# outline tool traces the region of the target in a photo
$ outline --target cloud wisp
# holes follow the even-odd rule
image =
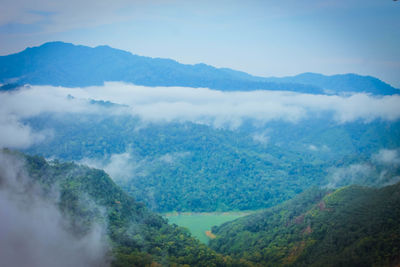
[[[378,163],[388,166],[399,166],[400,164],[400,154],[398,149],[381,149],[378,153],[373,156],[372,159]]]
[[[400,164],[399,149],[382,149],[370,156],[370,161],[352,164],[348,166],[330,169],[328,177],[328,181],[327,188],[333,188],[353,184],[357,184],[371,186],[384,186],[396,183],[400,180]]]
[[[141,165],[141,163],[136,161],[133,155],[129,152],[125,152],[120,154],[112,154],[101,159],[93,159],[85,158],[79,161],[79,163],[89,166],[93,168],[102,169],[112,177],[112,180],[122,182],[132,179],[135,175],[136,171]]]

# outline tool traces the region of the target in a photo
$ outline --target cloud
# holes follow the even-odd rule
[[[92,97],[130,106],[132,114],[137,115],[146,120],[155,121],[166,121],[179,120],[209,123],[219,126],[227,123],[232,126],[239,125],[243,119],[252,119],[263,122],[274,120],[282,120],[292,122],[296,122],[314,115],[329,112],[333,114],[335,120],[339,123],[343,123],[361,120],[368,122],[377,119],[393,121],[400,118],[400,108],[398,104],[400,100],[400,96],[396,95],[392,96],[377,97],[366,94],[356,94],[345,96],[315,95],[281,91],[267,91],[263,90],[247,92],[225,92],[203,88],[161,87],[148,87],[117,83],[107,83],[102,87],[89,87],[77,92],[77,96]]]
[[[173,164],[177,161],[182,160],[182,159],[191,155],[191,152],[185,151],[187,152],[179,152],[169,153],[165,154],[158,158],[159,161],[169,164]]]
[[[79,161],[79,163],[87,165],[94,168],[102,169],[109,174],[112,179],[116,181],[127,181],[131,179],[135,176],[136,170],[140,165],[140,162],[136,162],[136,161],[130,152],[127,152],[119,154],[113,154],[109,156],[106,156],[102,159],[93,159],[85,158]]]
[[[170,165],[175,163],[191,155],[191,152],[179,152],[167,153],[157,158],[151,158],[137,159],[134,154],[131,148],[127,151],[119,154],[117,153],[109,155],[106,155],[102,158],[84,158],[77,163],[83,164],[91,167],[104,170],[114,181],[123,183],[129,181],[138,177],[146,177],[148,167],[160,164],[164,165],[166,164]]]
[[[79,237],[71,233],[68,229],[68,220],[62,215],[53,198],[45,197],[40,187],[29,178],[24,170],[24,163],[15,157],[1,152],[0,157],[0,243],[0,266],[40,266],[44,267],[57,266],[108,266],[108,245],[104,238],[103,228],[95,223],[88,234]]]
[[[61,87],[43,86],[25,86],[20,89],[15,91],[8,91],[0,93],[1,98],[0,114],[13,115],[20,118],[26,118],[33,117],[40,114],[48,112],[55,113],[63,113],[67,112],[72,113],[93,112],[91,113],[99,112],[99,107],[93,105],[89,105],[90,101],[87,99],[81,99],[73,98],[72,96],[75,90],[82,90],[80,89],[74,89]]]
[[[389,186],[397,183],[400,182],[400,176],[394,176],[396,177],[391,177],[393,178],[388,181],[382,184],[384,185],[381,186]]]
[[[0,117],[0,123],[1,127],[0,136],[0,148],[3,147],[22,148],[26,148],[30,146],[35,143],[43,141],[45,137],[50,135],[50,133],[38,132],[33,132],[29,126],[22,123],[14,116],[8,116]]]
[[[305,145],[308,150],[316,152],[318,151],[321,152],[326,152],[330,151],[330,148],[326,145],[322,145],[320,146],[312,144],[310,144],[306,145],[308,144]]]
[[[319,150],[318,147],[314,146],[316,145],[310,144],[308,147],[309,150],[314,151],[318,151]]]
[[[111,2],[100,0],[99,1],[91,0],[81,1],[73,0],[66,2],[62,1],[38,0],[34,2],[27,0],[19,0],[17,1],[7,0],[2,1],[3,13],[0,19],[0,25],[15,24],[20,24],[25,25],[36,24],[41,26],[39,32],[57,32],[72,29],[124,21],[131,19],[133,15],[138,16],[137,10],[143,6],[140,1],[118,0]]]
[[[226,19],[230,17],[238,19],[247,18],[246,14],[251,11],[254,16],[260,18],[289,18],[293,16],[308,15],[316,12],[357,8],[361,4],[366,5],[366,1],[357,0],[354,4],[347,3],[345,4],[332,0],[322,2],[315,0],[310,1],[306,4],[300,4],[294,0],[282,2],[264,1],[266,2],[250,1],[251,4],[244,5],[239,1],[220,1],[216,3],[212,1],[204,1],[200,3],[195,1],[170,0],[166,1],[154,0],[149,1],[127,0],[116,0],[112,2],[101,0],[89,0],[83,1],[71,0],[67,2],[62,1],[40,0],[33,1],[25,0],[2,0],[3,12],[0,18],[0,25],[9,24],[20,24],[24,25],[39,24],[43,27],[42,31],[64,31],[70,29],[87,27],[126,21],[155,20],[159,22],[171,21],[170,17],[174,15],[174,20],[180,21],[188,17],[213,19],[222,17]],[[180,17],[176,16],[176,7],[185,12],[180,12]],[[243,10],[242,14],[238,18],[237,10]]]
[[[16,91],[0,92],[0,148],[6,147],[11,148],[25,148],[49,138],[53,135],[51,129],[39,132],[32,129],[31,126],[24,122],[24,119],[31,118],[41,114],[49,113],[53,114],[78,113],[93,113],[100,114],[104,108],[91,104],[88,99],[78,99],[71,97],[69,93],[74,89],[67,88],[43,86],[34,88],[26,86]],[[119,109],[114,109],[116,113]]]
[[[387,165],[397,166],[400,165],[400,157],[398,149],[392,149],[394,150],[386,149],[381,149],[378,153],[372,156],[372,159],[378,163],[382,164]]]
[[[328,177],[329,182],[327,185],[328,188],[334,188],[346,185],[355,184],[365,184],[367,177],[368,179],[374,170],[372,166],[368,164],[360,163],[362,164],[352,164],[348,166],[337,168],[332,168]]]
[[[370,159],[364,162],[337,168],[332,168],[329,170],[327,187],[332,188],[352,184],[359,184],[367,186],[384,186],[393,184],[399,182],[400,164],[399,149],[381,149],[378,153],[371,155]]]
[[[359,120],[368,122],[376,119],[391,120],[396,120],[400,118],[400,108],[398,104],[400,99],[398,95],[391,96],[377,97],[366,94],[356,94],[345,96],[314,95],[279,91],[225,92],[203,88],[161,87],[148,87],[112,82],[105,85],[72,90],[71,94],[79,98],[90,98],[106,100],[116,103],[127,105],[131,107],[131,113],[139,116],[146,120],[157,121],[162,120],[167,121],[176,120],[212,122],[217,125],[222,125],[227,122],[232,125],[240,124],[242,119],[248,118],[266,122],[272,120],[281,120],[296,122],[316,113],[331,112],[337,122],[344,123]]]
[[[269,142],[270,137],[268,135],[268,131],[263,131],[265,132],[257,132],[252,135],[253,140],[260,143],[265,145],[266,144]]]
[[[224,92],[202,88],[164,87],[147,87],[115,82],[111,82],[101,86],[95,86],[83,88],[69,88],[46,86],[29,86],[17,91],[0,93],[0,125],[9,132],[0,145],[14,147],[25,147],[42,139],[43,133],[37,133],[31,130],[28,125],[24,124],[22,120],[46,113],[57,114],[71,113],[112,114],[126,114],[140,117],[143,122],[192,122],[233,129],[240,127],[244,121],[249,119],[258,124],[262,125],[274,120],[295,123],[318,116],[331,116],[338,124],[351,122],[359,120],[366,123],[376,120],[383,120],[392,121],[400,119],[400,95],[378,97],[366,94],[355,94],[346,96],[316,95],[277,91]],[[109,101],[126,106],[115,108],[107,108],[90,103],[90,99]],[[21,138],[12,138],[12,133],[20,131]]]

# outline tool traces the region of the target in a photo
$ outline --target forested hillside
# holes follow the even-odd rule
[[[138,203],[119,188],[104,171],[90,168],[72,163],[61,163],[57,161],[47,162],[44,158],[37,156],[29,156],[3,149],[1,156],[0,190],[7,190],[6,184],[10,182],[14,183],[19,181],[7,181],[8,177],[6,177],[13,167],[11,163],[17,162],[20,168],[17,180],[21,178],[23,173],[27,174],[26,191],[30,188],[39,188],[34,193],[36,198],[43,198],[47,204],[38,208],[45,209],[54,202],[63,216],[62,223],[71,234],[79,239],[96,227],[104,228],[104,238],[98,242],[103,242],[109,246],[111,254],[107,257],[113,266],[179,266],[185,264],[193,266],[229,266],[234,263],[229,258],[221,256],[194,239],[186,229],[180,228],[175,225],[169,225],[165,219],[158,215],[149,211],[142,203]],[[15,200],[23,196],[14,194],[10,197]],[[54,217],[49,217],[46,223],[50,224]],[[102,262],[100,266],[107,266],[107,262]],[[38,219],[32,218],[32,224]],[[92,244],[97,247],[100,244]]]
[[[350,186],[335,190],[323,190],[314,188],[283,204],[260,213],[244,217],[212,229],[217,238],[210,242],[210,247],[221,253],[228,254],[235,258],[245,258],[257,266],[397,266],[400,262],[400,183],[379,189],[357,186]]]
[[[62,214],[63,227],[75,238],[83,238],[96,228],[104,228],[103,237],[97,241],[108,244],[109,251],[104,256],[104,266],[110,263],[114,266],[178,266],[186,263],[192,266],[372,266],[394,266],[399,263],[400,241],[400,183],[378,189],[359,186],[349,186],[338,189],[325,189],[311,188],[295,198],[273,208],[226,223],[219,227],[214,227],[211,232],[217,236],[210,243],[211,249],[191,237],[188,231],[175,225],[168,225],[166,220],[150,211],[142,204],[137,202],[118,187],[105,172],[72,163],[61,163],[56,160],[48,162],[40,156],[29,156],[3,149],[1,153],[1,182],[0,190],[8,196],[8,184],[17,182],[25,176],[29,178],[20,190],[26,190],[24,200],[17,200],[23,196],[12,194],[10,200],[29,206],[26,201],[32,192],[45,201],[39,208],[47,209],[53,202]],[[17,180],[11,182],[7,175],[17,171]]]
[[[159,123],[143,124],[139,117],[107,115],[55,115],[45,114],[25,121],[39,132],[52,128],[52,137],[45,141],[32,146],[25,151],[30,153],[67,160],[80,161],[115,173],[113,177],[117,183],[138,200],[143,201],[153,210],[164,212],[169,211],[190,211],[241,210],[267,208],[291,198],[311,185],[322,186],[329,184],[336,186],[342,186],[354,183],[377,186],[390,182],[399,172],[398,164],[392,167],[375,162],[370,158],[382,148],[396,148],[400,146],[398,122],[392,123],[383,122],[343,124],[339,125],[326,119],[304,121],[302,125],[275,122],[268,125],[268,142],[263,143],[253,134],[266,129],[243,125],[238,131],[187,122]],[[381,179],[375,178],[382,174]]]

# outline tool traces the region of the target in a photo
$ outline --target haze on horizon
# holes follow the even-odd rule
[[[3,0],[0,21],[0,56],[17,52],[29,47],[56,40],[91,46],[107,45],[145,56],[171,58],[183,63],[193,64],[202,62],[218,67],[228,67],[261,76],[282,76],[293,75],[305,72],[316,72],[326,74],[351,73],[375,76],[399,88],[400,82],[400,2],[389,0],[362,0],[346,1],[342,0],[272,1],[202,1],[162,0],[140,1],[115,0],[111,4],[103,0],[70,1],[66,2],[45,0],[30,1],[26,0]]]

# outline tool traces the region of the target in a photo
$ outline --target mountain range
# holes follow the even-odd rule
[[[6,90],[18,84],[47,85],[73,87],[80,87],[96,85],[100,85],[108,81],[118,81],[147,86],[165,86],[204,87],[212,89],[227,91],[273,90],[290,91],[317,94],[340,94],[346,92],[364,92],[381,95],[399,94],[399,90],[376,78],[369,76],[362,76],[354,74],[346,74],[329,76],[313,73],[306,73],[291,77],[269,78],[253,76],[247,73],[226,68],[217,68],[204,64],[186,65],[170,59],[154,58],[135,55],[125,51],[112,48],[108,46],[100,46],[93,48],[61,42],[50,42],[37,47],[28,48],[18,53],[0,57],[0,82],[6,85],[2,90]]]

